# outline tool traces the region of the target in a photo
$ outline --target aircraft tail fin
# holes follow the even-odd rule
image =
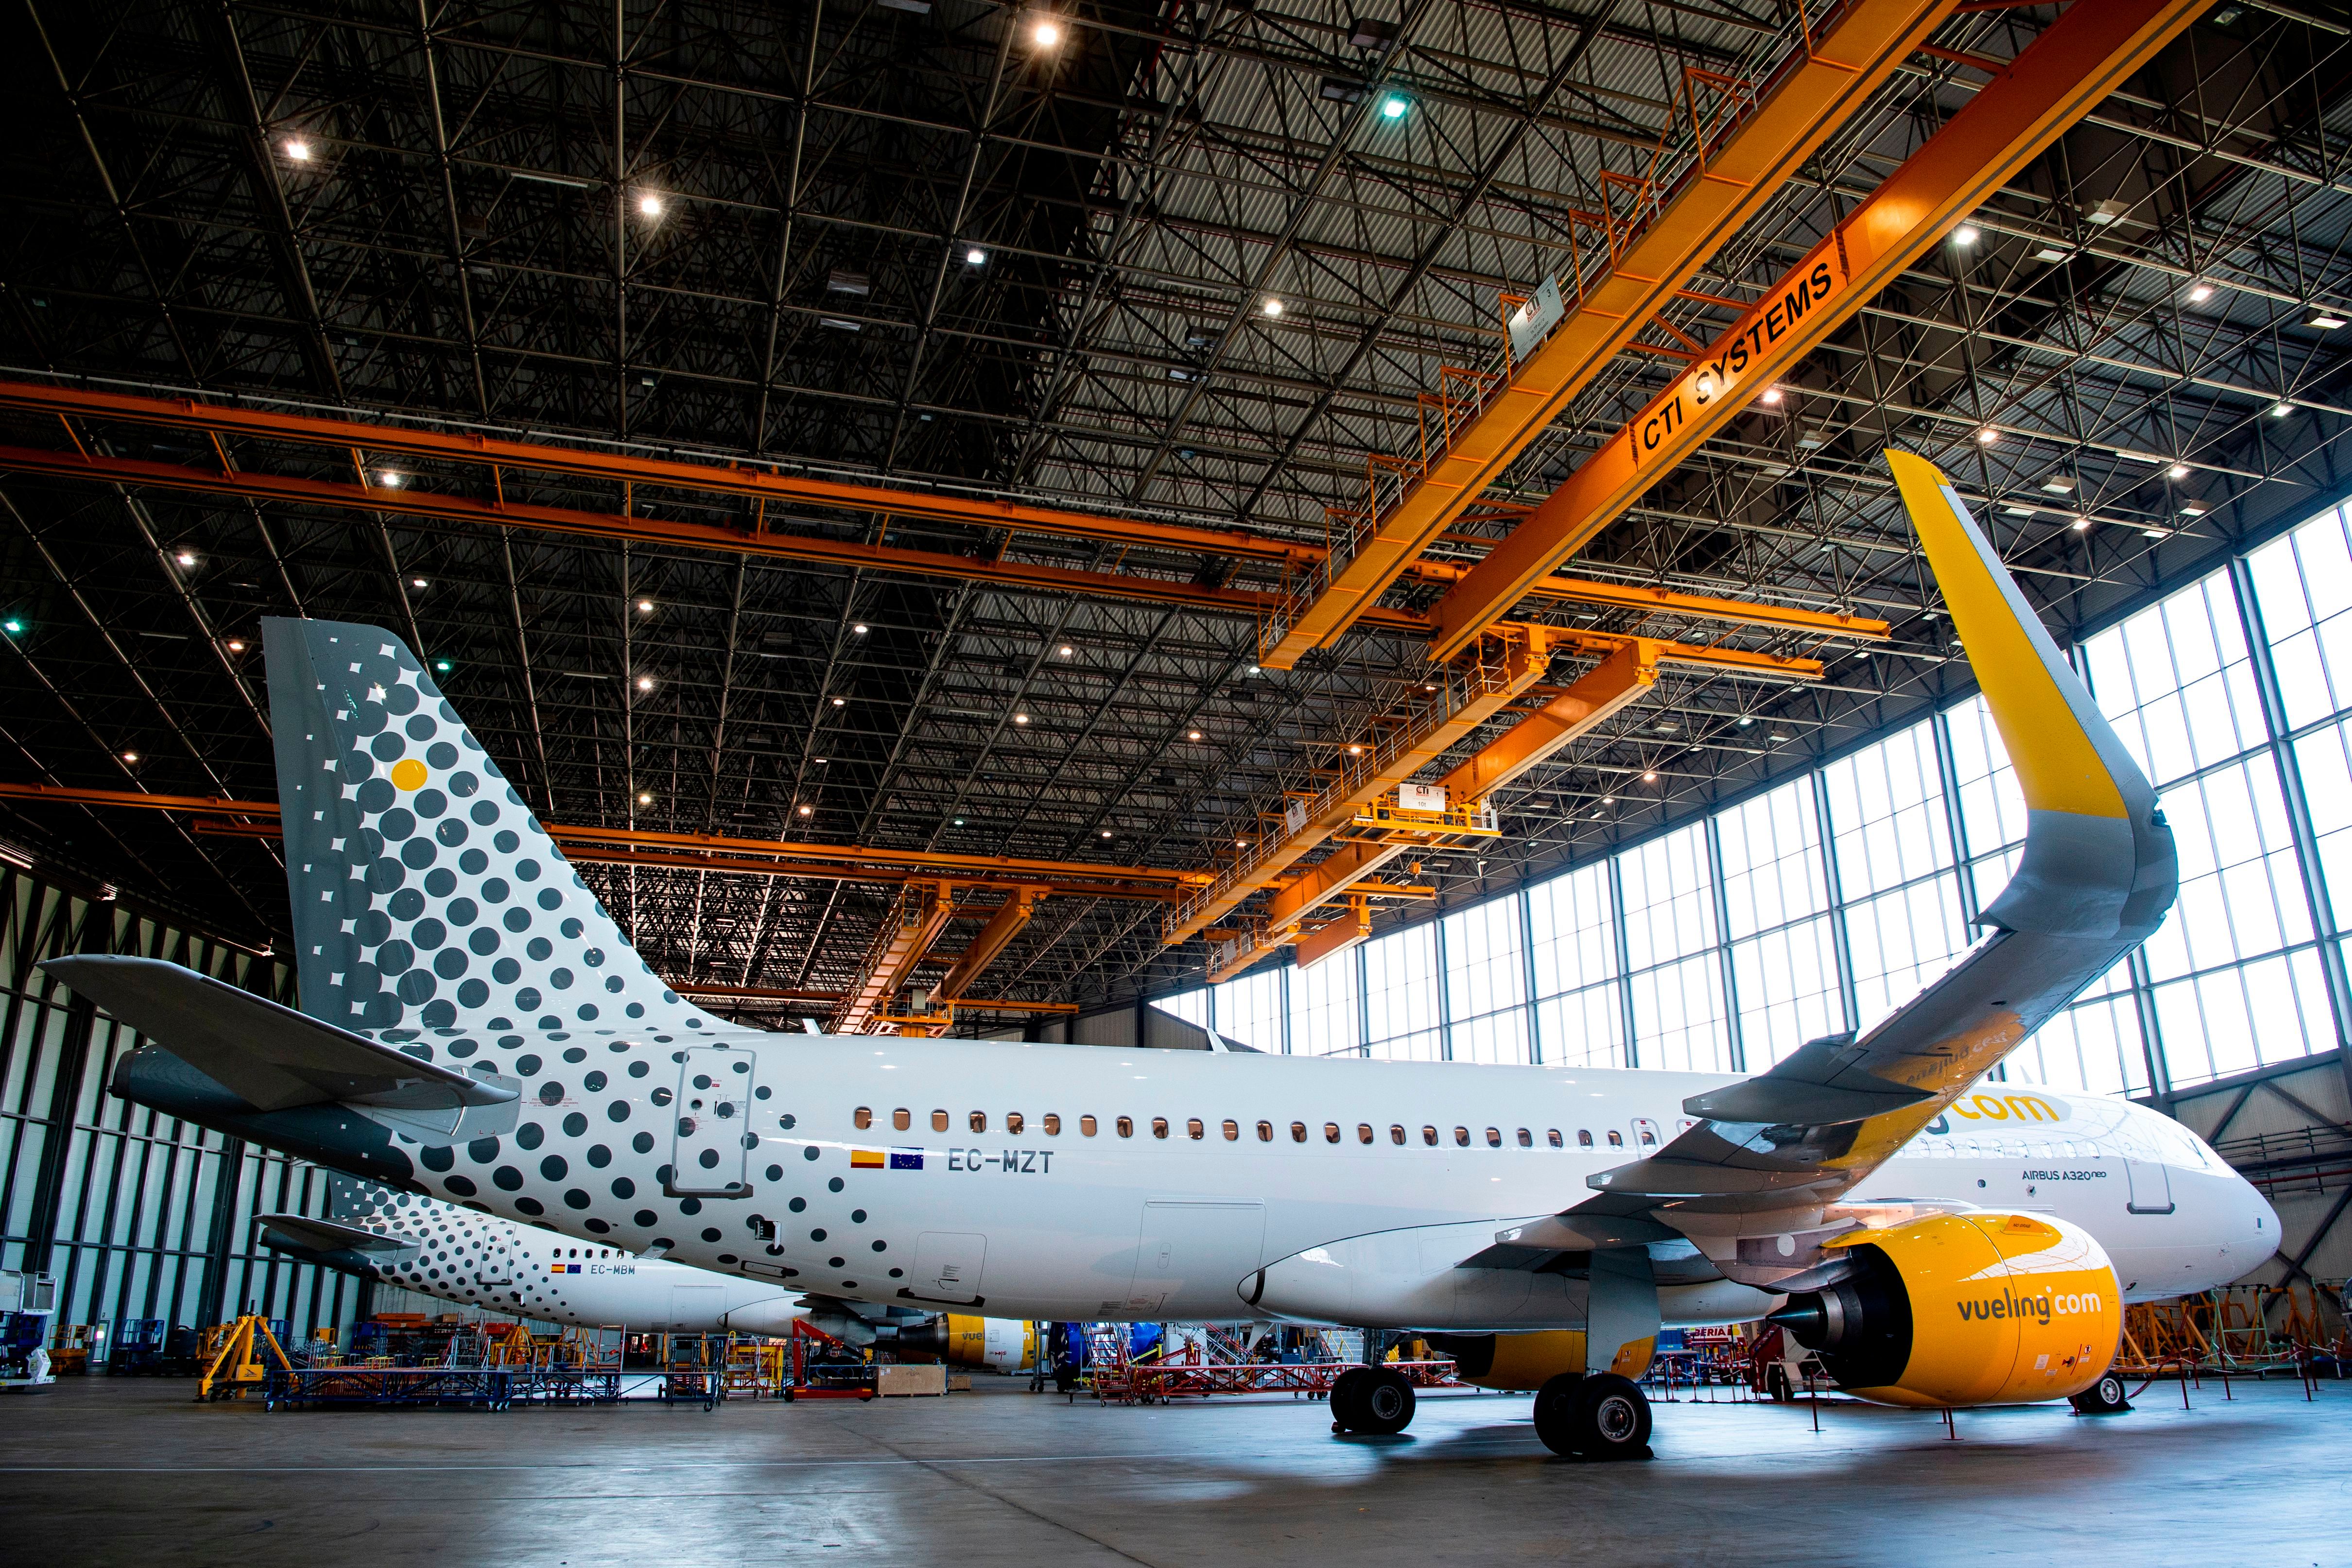
[[[602,1032],[713,1030],[723,1022],[682,999],[650,971],[402,639],[381,628],[357,623],[271,618],[263,622],[281,811],[303,1011],[360,1033],[450,1036],[449,1055],[464,1058],[507,1030]]]

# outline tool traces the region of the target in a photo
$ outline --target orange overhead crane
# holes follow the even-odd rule
[[[2144,65],[2203,8],[2194,0],[2100,0],[2073,5],[1908,159],[1622,430],[1615,434],[1444,595],[1429,655],[1441,661],[1460,652],[1727,422],[1948,233],[1949,229]]]
[[[0,408],[57,415],[76,450],[0,446],[0,470],[251,499],[767,557],[916,576],[969,579],[1016,589],[1118,598],[1257,618],[1273,613],[1280,596],[1244,588],[1213,588],[1138,570],[1087,570],[797,533],[769,526],[768,501],[907,515],[961,524],[1298,566],[1321,559],[1321,548],[1238,529],[1212,529],[958,494],[799,479],[735,465],[691,463],[232,405],[0,379]],[[1531,591],[1549,600],[1781,629],[1884,640],[1885,622],[1794,606],[1738,601],[1641,585],[1555,576]],[[212,468],[90,453],[73,420],[201,430],[214,439],[222,465]],[[356,483],[274,474],[233,463],[224,439],[331,445],[352,459]],[[509,501],[509,476],[548,473],[616,482],[624,492],[619,514]],[[486,469],[488,497],[454,493],[418,475],[395,487],[370,482],[368,458],[383,455],[436,459]],[[700,494],[751,499],[755,507],[751,528],[637,516],[641,501]],[[1381,610],[1366,622],[1402,635],[1426,636],[1435,624],[1425,616]],[[1458,581],[1465,565],[1431,562],[1414,568],[1425,580]],[[1487,541],[1465,538],[1451,541],[1482,548]]]
[[[955,888],[950,882],[910,881],[903,889],[893,913],[883,922],[834,1020],[834,1032],[844,1034],[876,1032],[885,1025],[884,1011],[953,917]]]
[[[1306,652],[1328,645],[1372,612],[1376,601],[1608,363],[1625,350],[1701,265],[1751,217],[1954,8],[1955,0],[1851,0],[1815,36],[1800,4],[1787,58],[1772,79],[1755,84],[1686,66],[1675,114],[1643,178],[1601,172],[1602,213],[1584,215],[1607,254],[1608,267],[1587,287],[1580,254],[1570,264],[1570,303],[1550,284],[1522,308],[1523,330],[1543,330],[1533,311],[1559,312],[1558,324],[1517,364],[1507,350],[1499,369],[1445,372],[1438,392],[1423,396],[1420,452],[1402,458],[1371,458],[1364,507],[1337,514],[1328,556],[1295,572],[1281,606],[1262,626],[1259,664],[1286,670]],[[1671,151],[1687,158],[1680,168],[1663,167]]]

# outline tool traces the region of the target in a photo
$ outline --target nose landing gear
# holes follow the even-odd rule
[[[1399,1434],[1412,1424],[1417,1400],[1412,1384],[1400,1374],[1384,1366],[1358,1366],[1342,1373],[1335,1381],[1328,1396],[1333,1431],[1381,1436]]]
[[[1536,1396],[1533,1411],[1537,1435],[1553,1453],[1595,1460],[1614,1460],[1649,1457],[1652,1417],[1647,1398],[1632,1380],[1612,1373],[1584,1375],[1567,1373],[1552,1377]]]

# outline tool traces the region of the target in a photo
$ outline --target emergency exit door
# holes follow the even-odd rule
[[[750,1120],[755,1088],[755,1053],[732,1048],[703,1046],[686,1049],[673,1110],[671,1175],[666,1190],[671,1196],[741,1197],[751,1191],[748,1176],[750,1153],[759,1142]]]

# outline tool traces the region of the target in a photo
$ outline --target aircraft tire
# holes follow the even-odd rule
[[[1562,1373],[1549,1379],[1537,1394],[1533,1403],[1533,1419],[1538,1437],[1551,1452],[1565,1457],[1573,1456],[1577,1451],[1570,1440],[1570,1411],[1585,1375],[1578,1373]]]
[[[1567,1412],[1568,1437],[1575,1453],[1588,1460],[1611,1461],[1648,1457],[1652,1420],[1649,1401],[1633,1381],[1610,1372],[1587,1375],[1580,1384]]]
[[[2126,1413],[2131,1409],[2124,1382],[2117,1375],[2109,1371],[2089,1388],[2069,1397],[2070,1403],[2079,1414],[2100,1416]]]
[[[1770,1398],[1777,1402],[1785,1404],[1793,1402],[1795,1394],[1789,1373],[1784,1365],[1775,1363],[1768,1368],[1766,1375],[1767,1391]]]
[[[1383,1367],[1370,1369],[1357,1383],[1353,1397],[1354,1429],[1366,1434],[1386,1436],[1402,1432],[1413,1420],[1417,1397],[1410,1382],[1400,1373]]]
[[[1349,1432],[1361,1429],[1363,1415],[1360,1406],[1360,1392],[1371,1368],[1355,1365],[1339,1374],[1327,1396],[1334,1432]]]

